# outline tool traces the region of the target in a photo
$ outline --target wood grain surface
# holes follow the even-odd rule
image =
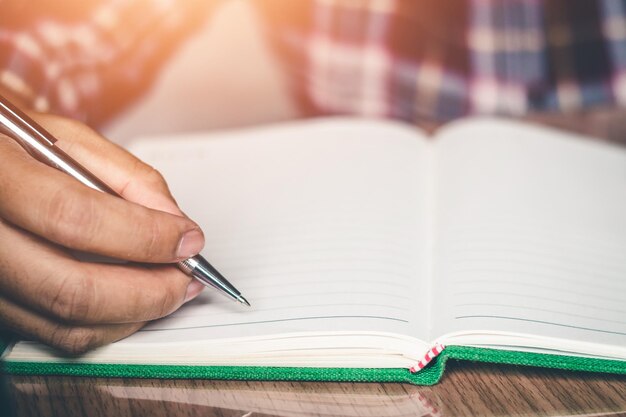
[[[403,384],[259,382],[184,380],[101,379],[68,377],[6,377],[5,382],[7,400],[3,410],[13,416],[94,416],[155,416],[244,416],[248,417],[279,416],[439,416],[626,416],[626,376],[565,372],[545,369],[453,362],[440,383],[431,387],[422,387]]]

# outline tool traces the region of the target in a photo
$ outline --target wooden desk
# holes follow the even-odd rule
[[[626,416],[626,377],[581,373],[562,372],[544,369],[467,363],[452,363],[442,381],[437,386],[423,387],[399,384],[255,382],[184,380],[99,379],[62,377],[10,377],[5,381],[9,392],[9,400],[17,416],[62,416],[66,417],[81,416],[148,416],[152,417],[189,416],[302,416],[457,416],[572,416]]]

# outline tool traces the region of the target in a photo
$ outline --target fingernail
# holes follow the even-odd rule
[[[195,229],[184,234],[180,242],[178,247],[177,254],[178,259],[186,259],[193,256],[198,254],[201,250],[204,245],[204,237],[201,231]]]
[[[205,287],[202,283],[196,280],[192,280],[188,286],[187,289],[184,301],[183,303],[186,303],[192,300],[198,296],[202,291]]]

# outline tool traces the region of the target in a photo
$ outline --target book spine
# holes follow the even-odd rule
[[[418,363],[409,368],[410,372],[413,373],[417,372],[421,370],[429,363],[435,358],[445,349],[445,345],[437,343],[430,349],[425,354],[423,359],[417,362]]]

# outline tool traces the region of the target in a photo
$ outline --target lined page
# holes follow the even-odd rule
[[[428,229],[426,208],[427,162],[430,146],[411,129],[383,122],[339,120],[305,122],[208,137],[201,135],[137,142],[131,149],[163,173],[183,210],[203,227],[207,242],[203,255],[237,287],[253,305],[251,309],[241,306],[210,290],[169,317],[151,324],[127,341],[196,340],[307,331],[383,331],[415,336],[425,336],[426,292],[416,290],[427,287],[425,247]]]
[[[436,335],[456,331],[478,330],[527,333],[539,336],[626,346],[626,222],[626,149],[620,148],[547,129],[488,119],[463,123],[444,133],[438,145],[438,231],[436,269],[437,322],[434,331]]]

